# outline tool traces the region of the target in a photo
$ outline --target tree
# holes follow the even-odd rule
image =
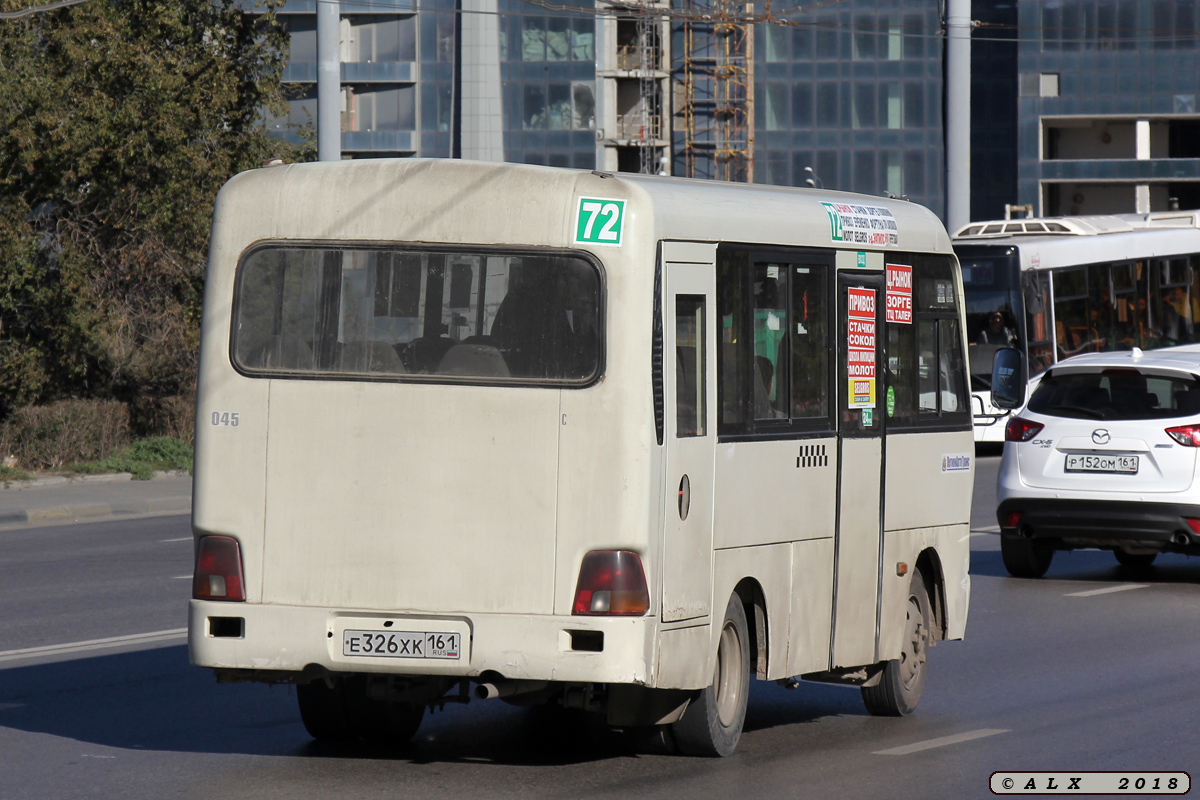
[[[0,23],[0,419],[15,405],[67,397],[130,397],[179,393],[194,380],[204,270],[212,208],[217,191],[228,178],[273,156],[301,159],[304,153],[266,134],[264,114],[286,115],[282,77],[289,41],[274,12],[283,0],[267,0],[263,13],[246,13],[232,0],[93,0],[73,7]],[[29,0],[0,0],[0,8],[18,8]]]

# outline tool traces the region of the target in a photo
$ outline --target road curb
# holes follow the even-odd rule
[[[191,497],[169,497],[113,503],[94,503],[0,512],[0,531],[81,522],[185,514],[191,514]]]

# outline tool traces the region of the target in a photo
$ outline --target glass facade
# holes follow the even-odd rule
[[[793,25],[759,24],[755,31],[755,139],[754,178],[757,183],[804,186],[810,166],[825,188],[881,195],[888,193],[909,198],[942,214],[944,203],[942,101],[943,78],[941,24],[937,5],[923,0],[855,0],[842,6],[795,16]],[[674,52],[677,65],[682,53]]]
[[[1040,204],[1044,214],[1106,213],[1110,210],[1134,211],[1136,202],[1148,202],[1150,211],[1167,210],[1173,198],[1181,208],[1200,208],[1200,151],[1195,143],[1199,132],[1196,100],[1200,87],[1197,56],[1197,19],[1200,12],[1196,0],[1045,0],[1018,3],[1019,74],[1018,123],[1018,202]],[[1137,185],[1143,186],[1147,200],[1137,201]]]
[[[500,0],[500,65],[502,86],[504,154],[506,161],[588,169],[595,167],[596,141],[596,62],[594,4],[583,0],[569,0],[567,5],[578,5],[583,13],[571,14],[540,14],[538,8],[520,0]]]

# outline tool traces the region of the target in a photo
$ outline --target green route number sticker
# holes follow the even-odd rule
[[[624,219],[625,200],[585,197],[580,197],[577,212],[575,234],[575,243],[581,243],[618,246],[621,244]]]
[[[893,418],[896,404],[894,387],[889,386],[886,395],[886,407],[888,418]]]

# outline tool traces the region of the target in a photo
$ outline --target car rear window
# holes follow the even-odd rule
[[[1200,414],[1200,384],[1192,375],[1144,372],[1136,369],[1121,368],[1090,371],[1052,371],[1044,376],[1029,401],[1028,409],[1039,414],[1063,417],[1114,420],[1130,420],[1184,417]]]

